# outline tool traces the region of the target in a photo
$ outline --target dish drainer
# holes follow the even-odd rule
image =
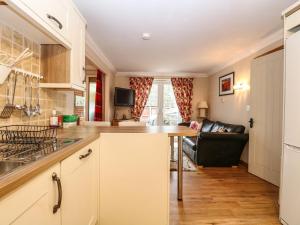
[[[37,145],[35,144],[0,144],[0,161],[7,161],[16,162],[27,163],[38,160],[40,158],[57,150],[57,145],[54,141],[53,143],[45,143]]]
[[[36,159],[57,150],[57,128],[46,126],[20,125],[12,125],[10,126],[4,126],[0,127],[0,160],[8,160],[13,161],[24,162],[35,161]]]
[[[45,126],[23,125],[12,125],[8,126],[4,126],[0,127],[0,143],[13,144],[43,144],[47,142],[50,142],[55,141],[57,133],[57,128],[53,127]]]

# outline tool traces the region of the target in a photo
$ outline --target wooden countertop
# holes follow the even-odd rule
[[[176,136],[197,136],[197,132],[194,130],[190,128],[183,126],[145,126],[125,127],[127,126],[121,127],[116,126],[113,126],[109,127],[97,127],[100,133],[167,133],[169,137]]]
[[[46,170],[53,165],[65,159],[76,152],[100,137],[101,133],[167,133],[169,137],[174,136],[196,136],[197,132],[187,127],[172,126],[168,126],[140,127],[107,127],[85,126],[73,127],[75,128],[59,129],[58,132],[58,138],[81,138],[81,140],[58,151],[50,154],[47,156],[25,166],[18,168],[10,173],[5,175],[0,176],[0,198],[15,189],[40,173]]]

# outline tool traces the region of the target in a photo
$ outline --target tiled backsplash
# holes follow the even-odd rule
[[[28,71],[36,73],[40,73],[40,52],[41,48],[39,44],[33,41],[9,27],[5,25],[0,23],[0,53],[3,53],[13,57],[17,57],[26,47],[33,51],[33,55],[16,66]],[[49,89],[40,89],[40,95],[41,115],[29,118],[23,112],[19,111],[14,111],[13,115],[8,119],[0,119],[0,125],[19,124],[48,125],[49,123],[49,118],[54,108],[59,109],[64,109],[66,106],[66,97],[64,93]],[[25,78],[21,75],[17,75],[17,83],[15,95],[15,99],[14,103],[23,105],[25,101]],[[0,114],[6,102],[6,95],[8,83],[7,79],[0,87]],[[37,102],[37,88],[33,88],[32,99],[32,105],[35,106]],[[28,91],[27,94],[27,98],[28,104],[30,99]],[[36,85],[36,80],[31,81]]]

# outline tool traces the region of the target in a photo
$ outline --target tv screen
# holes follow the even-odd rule
[[[122,88],[116,87],[115,90],[114,101],[114,105],[116,106],[133,107],[135,102],[135,91],[131,89]]]

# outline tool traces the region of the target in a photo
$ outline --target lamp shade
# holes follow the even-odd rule
[[[205,109],[209,108],[208,107],[208,105],[206,101],[201,101],[198,105],[199,110],[200,108]]]

